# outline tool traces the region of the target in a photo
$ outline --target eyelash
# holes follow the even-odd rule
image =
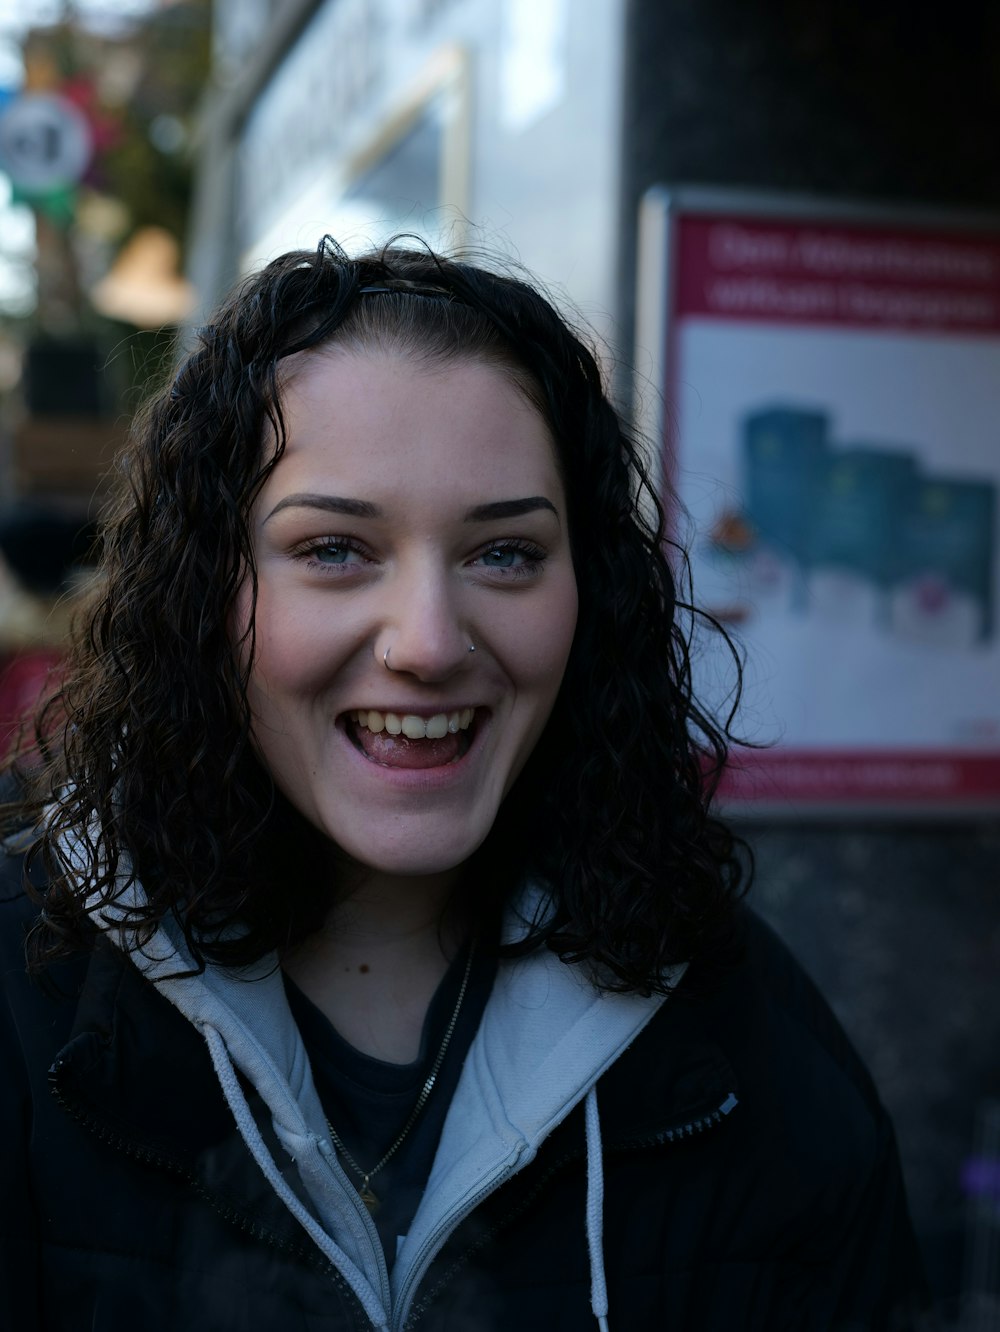
[[[326,563],[317,558],[319,552],[335,549],[359,555],[366,563],[370,558],[365,547],[353,537],[330,537],[308,542],[292,551],[293,557],[304,562],[308,568],[318,570],[328,576],[335,570],[353,566],[338,565]]]
[[[474,563],[491,554],[510,554],[523,557],[523,563],[511,567],[487,566],[503,580],[512,581],[537,575],[546,559],[546,552],[535,544],[519,539],[506,539],[488,543],[469,563]],[[363,544],[351,537],[330,537],[319,540],[314,540],[292,550],[293,558],[302,561],[308,568],[319,571],[325,576],[331,576],[333,571],[353,567],[353,564],[329,564],[316,557],[321,551],[340,550],[360,556],[363,562],[368,562],[371,557]]]
[[[522,564],[508,568],[501,569],[496,566],[489,566],[505,579],[511,581],[522,578],[532,577],[538,574],[546,558],[546,552],[538,546],[520,539],[508,539],[489,543],[473,558],[477,560],[494,553],[521,555],[525,558]]]

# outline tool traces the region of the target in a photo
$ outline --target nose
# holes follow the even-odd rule
[[[376,640],[375,649],[378,663],[395,673],[405,673],[425,683],[437,683],[448,679],[472,661],[475,645],[461,610],[460,589],[455,587],[444,572],[437,573],[424,569],[412,578],[399,582],[391,613]]]

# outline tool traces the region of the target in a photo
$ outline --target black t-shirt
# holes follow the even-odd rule
[[[468,961],[468,948],[457,954],[434,994],[425,1019],[419,1056],[412,1064],[397,1065],[365,1055],[349,1044],[286,974],[284,978],[287,997],[311,1063],[314,1082],[327,1118],[358,1165],[368,1171],[380,1161],[406,1124],[438,1054],[456,1004]],[[380,1202],[373,1216],[390,1268],[416,1211],[432,1165],[446,1114],[495,978],[497,962],[492,950],[479,948],[473,957],[467,988],[449,1045],[428,1099],[400,1146],[369,1183]],[[346,1174],[360,1191],[362,1180],[347,1160],[340,1159]]]

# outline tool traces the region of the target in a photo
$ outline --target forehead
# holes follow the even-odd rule
[[[302,358],[287,379],[281,396],[287,432],[286,450],[266,486],[298,489],[303,481],[405,489],[407,485],[423,489],[430,482],[449,491],[503,489],[506,493],[515,481],[533,480],[538,486],[561,494],[555,445],[546,422],[505,367],[470,359],[424,363],[400,353],[325,351]]]

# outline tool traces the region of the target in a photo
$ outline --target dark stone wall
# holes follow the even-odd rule
[[[813,189],[841,194],[888,196],[975,206],[1000,202],[1000,170],[995,133],[1000,96],[1000,9],[995,5],[891,3],[846,6],[842,0],[757,0],[633,0],[629,8],[628,150],[634,172],[654,177],[659,171],[680,179]]]
[[[757,877],[751,900],[791,946],[825,994],[866,1061],[895,1122],[914,1217],[930,1278],[946,1314],[959,1313],[958,1294],[968,1264],[974,1204],[963,1184],[977,1155],[977,1117],[989,1103],[1000,1103],[1000,826],[806,825],[779,827],[748,823],[742,830],[756,851]],[[988,1237],[994,1247],[1000,1233],[993,1227]]]
[[[1000,213],[1000,5],[844,4],[842,0],[630,0],[627,16],[620,272],[627,361],[635,279],[635,232],[638,204],[644,190],[658,182],[743,187]],[[963,1280],[968,1327],[974,1207],[961,1183],[975,1154],[975,1120],[1000,1094],[1000,810],[997,821],[936,826],[928,821],[750,824],[744,829],[759,859],[754,901],[794,948],[820,984],[869,1064],[896,1122],[916,1224],[945,1325],[959,1325]],[[1000,1201],[980,1202],[978,1242],[992,1245],[995,1280],[1000,1281]],[[982,1230],[983,1206],[997,1219]]]
[[[629,301],[634,288],[636,209],[644,189],[661,182],[783,189],[838,197],[1000,211],[1000,4],[957,2],[949,6],[894,0],[856,6],[828,0],[631,0],[627,4],[623,160],[621,290]],[[626,339],[631,325],[630,308],[622,310]]]

